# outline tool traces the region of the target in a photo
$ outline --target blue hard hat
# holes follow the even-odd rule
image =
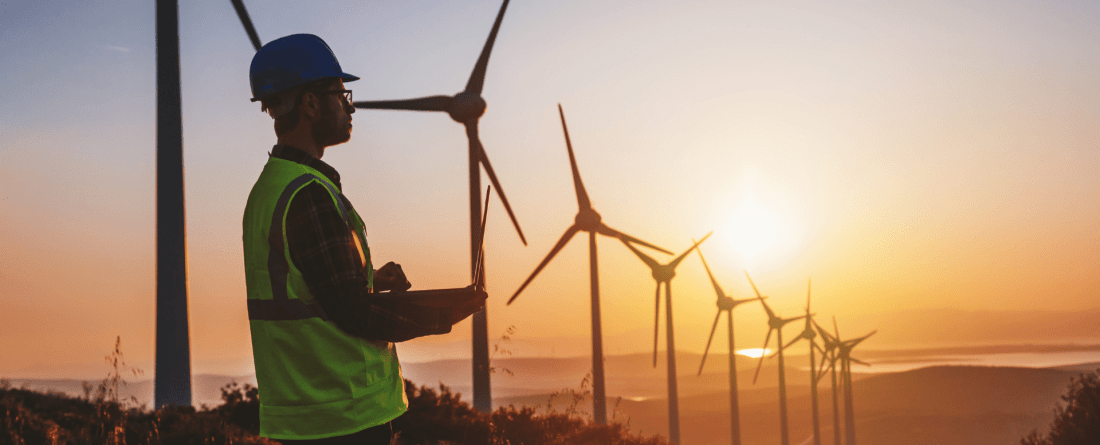
[[[257,51],[252,60],[250,70],[250,81],[254,102],[270,95],[326,78],[339,78],[349,83],[360,78],[343,72],[335,56],[327,44],[320,37],[310,34],[294,34],[274,40],[266,44]]]

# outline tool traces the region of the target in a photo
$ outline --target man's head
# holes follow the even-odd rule
[[[271,41],[262,47],[253,58],[250,70],[250,78],[254,101],[261,101],[263,111],[267,111],[275,120],[275,130],[281,141],[286,136],[299,140],[306,136],[320,148],[345,142],[350,138],[351,124],[350,114],[355,111],[350,102],[350,94],[342,84],[359,78],[343,72],[335,56],[325,42],[316,36],[308,34],[296,34]]]
[[[352,126],[350,115],[356,111],[350,101],[350,90],[345,89],[342,78],[327,78],[261,99],[262,108],[268,111],[275,119],[274,126],[276,135],[281,138],[297,131],[310,135],[313,143],[319,147],[326,147],[349,141]]]

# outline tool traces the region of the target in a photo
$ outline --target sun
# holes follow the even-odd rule
[[[777,259],[797,244],[798,232],[793,225],[791,216],[782,210],[781,206],[776,203],[763,204],[752,192],[746,192],[741,201],[729,218],[726,229],[728,238],[732,248],[739,254],[746,263],[756,263],[766,258]]]

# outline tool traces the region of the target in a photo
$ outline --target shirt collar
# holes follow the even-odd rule
[[[333,167],[321,160],[310,155],[303,151],[288,145],[275,145],[269,155],[278,158],[301,164],[315,169],[324,175],[336,185],[337,189],[342,190],[339,173]]]

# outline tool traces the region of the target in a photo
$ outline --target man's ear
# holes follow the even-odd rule
[[[318,96],[312,92],[305,92],[302,96],[300,106],[302,114],[303,112],[303,117],[307,118],[310,122],[314,122],[320,115],[320,102]]]

